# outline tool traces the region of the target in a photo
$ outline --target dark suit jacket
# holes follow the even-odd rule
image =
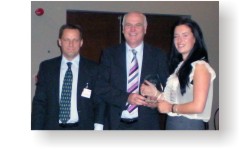
[[[47,60],[41,63],[38,74],[38,81],[36,85],[36,89],[32,104],[32,110],[31,129],[36,130],[34,129],[41,130],[46,130],[63,129],[59,125],[59,88],[60,70],[61,62],[62,56]],[[102,115],[96,115],[100,112],[97,112],[99,109],[98,103],[94,101],[94,92],[93,88],[96,80],[96,76],[98,72],[97,64],[86,59],[80,56],[79,71],[78,75],[77,94],[77,108],[79,119],[79,126],[78,126],[80,130],[87,129],[85,130],[90,130],[94,129],[94,121],[97,122],[102,118],[97,117]],[[82,91],[86,87],[86,83],[88,83],[88,88],[92,90],[91,98],[86,98],[81,96]]]
[[[122,111],[126,108],[125,105],[127,101],[129,95],[126,91],[127,86],[126,82],[127,78],[126,69],[126,50],[125,43],[120,45],[104,50],[101,60],[101,70],[100,77],[97,81],[97,85],[96,94],[103,99],[106,103],[106,115],[108,123],[106,123],[104,127],[109,125],[109,129],[117,129],[119,125]],[[144,44],[143,58],[141,75],[140,84],[143,83],[145,76],[151,74],[158,74],[160,78],[161,83],[165,86],[166,80],[168,76],[168,72],[167,61],[166,55],[159,49],[151,47],[150,45]],[[142,106],[139,106],[139,110],[138,124],[141,129],[145,130],[160,129],[160,124],[159,113],[157,110]]]

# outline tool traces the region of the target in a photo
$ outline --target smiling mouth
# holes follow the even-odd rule
[[[177,47],[180,49],[182,49],[186,46],[184,45],[179,45]]]
[[[137,34],[135,33],[130,33],[129,36],[137,36]]]

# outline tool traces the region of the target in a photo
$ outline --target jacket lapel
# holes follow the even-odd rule
[[[79,66],[78,77],[77,92],[77,100],[80,99],[82,91],[82,89],[86,87],[86,82],[88,81],[87,78],[87,72],[86,72],[88,69],[86,65],[86,62],[84,58],[82,57],[80,57]]]
[[[60,86],[60,73],[61,63],[62,57],[60,57],[62,56],[58,57],[52,66],[52,70],[48,70],[53,72],[51,74],[52,78],[51,76],[52,80],[52,85],[51,83],[52,88],[52,92],[54,105],[57,105],[55,113],[56,112],[55,116],[56,115],[58,115],[59,111],[59,102],[60,88],[59,90]],[[56,123],[58,123],[58,116],[54,117],[56,118]]]
[[[125,44],[121,44],[121,45],[117,50],[116,48],[116,53],[115,58],[116,62],[115,66],[117,67],[115,69],[118,74],[119,77],[117,78],[113,78],[119,80],[117,81],[119,85],[119,86],[121,89],[126,91],[127,90],[127,86],[126,83],[121,83],[123,82],[127,82],[126,61],[126,49]]]
[[[151,70],[151,69],[156,62],[153,61],[155,60],[154,57],[153,51],[148,45],[144,44],[143,57],[142,65],[141,76],[140,83],[142,83],[143,82],[146,75],[153,73]]]

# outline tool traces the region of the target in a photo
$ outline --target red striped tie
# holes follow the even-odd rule
[[[136,58],[137,51],[133,49],[132,51],[133,55],[133,58],[131,62],[130,67],[131,68],[129,72],[128,81],[128,87],[127,92],[130,93],[138,93],[138,89],[139,73],[138,65],[137,56]],[[129,114],[130,113],[135,109],[138,107],[135,105],[129,105],[127,111],[128,109]]]

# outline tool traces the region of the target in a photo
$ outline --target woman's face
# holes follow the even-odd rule
[[[181,55],[182,53],[183,60],[185,60],[192,49],[195,43],[195,39],[196,40],[190,28],[186,25],[180,25],[176,27],[174,31],[174,43],[176,48]]]

